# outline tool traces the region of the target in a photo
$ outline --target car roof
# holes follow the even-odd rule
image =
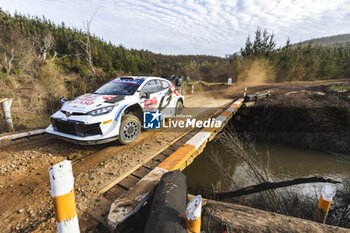
[[[117,78],[125,78],[138,79],[142,79],[140,78],[147,79],[156,78],[160,78],[162,77],[150,76],[122,76]]]
[[[168,80],[161,77],[151,76],[122,76],[115,79],[126,79],[139,80],[146,81],[144,80],[155,79],[161,79],[167,81],[168,81]]]

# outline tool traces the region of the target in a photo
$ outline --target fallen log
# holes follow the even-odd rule
[[[13,140],[22,138],[36,135],[43,134],[46,132],[45,129],[35,129],[37,130],[33,130],[25,132],[18,133],[14,134],[10,134],[3,136],[0,137],[0,141],[3,140]]]
[[[203,201],[202,214],[202,226],[201,230],[207,232],[223,232],[223,226],[226,226],[226,232],[245,233],[253,233],[257,232],[262,233],[280,232],[297,233],[301,232],[328,233],[350,233],[350,230],[338,227],[323,224],[307,220],[256,209],[250,207],[204,199]]]
[[[339,181],[331,180],[333,179],[328,179],[321,177],[309,177],[307,178],[299,178],[291,180],[279,182],[265,182],[260,184],[247,187],[235,191],[225,192],[215,193],[215,199],[218,200],[223,200],[235,197],[238,197],[251,194],[269,190],[279,188],[296,185],[301,184],[309,183],[324,182],[336,184],[334,183],[340,183]]]

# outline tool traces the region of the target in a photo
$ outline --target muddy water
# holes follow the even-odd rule
[[[260,161],[260,163],[269,168],[268,172],[274,181],[284,180],[302,177],[319,176],[327,178],[332,178],[336,180],[344,180],[350,178],[350,156],[340,156],[317,151],[306,150],[288,146],[267,144],[257,144],[256,149],[257,153],[250,153],[254,158]],[[213,161],[212,156],[218,156],[221,160],[222,167],[234,180],[240,188],[255,184],[249,177],[247,173],[247,168],[245,164],[234,156],[232,152],[226,149],[219,142],[210,142],[201,155],[188,167],[184,170],[189,188],[189,192],[194,194],[199,193],[201,189],[212,190],[212,186],[223,180],[219,173],[217,163]],[[235,189],[231,183],[230,189]],[[314,187],[314,184],[310,185]]]

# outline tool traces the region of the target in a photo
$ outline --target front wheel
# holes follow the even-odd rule
[[[183,105],[182,101],[178,100],[180,101],[177,101],[175,111],[175,116],[181,115],[183,110]]]
[[[140,120],[134,115],[129,114],[122,117],[120,128],[119,131],[119,140],[121,144],[129,144],[135,141],[137,138],[140,132],[141,126]]]

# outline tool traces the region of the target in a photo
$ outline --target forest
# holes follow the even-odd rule
[[[241,49],[241,56],[234,56],[231,62],[235,68],[235,73],[238,75],[244,72],[244,69],[257,62],[263,67],[268,76],[268,81],[280,82],[283,81],[310,81],[317,80],[342,79],[350,77],[350,42],[324,45],[323,44],[313,45],[311,40],[305,47],[302,43],[294,45],[288,40],[284,46],[277,48],[274,39],[274,35],[262,30],[258,28],[253,41],[248,37],[245,44],[245,47]]]
[[[264,73],[265,81],[291,81],[346,78],[350,76],[350,43],[330,44],[328,39],[326,45],[321,44],[313,45],[311,40],[308,44],[302,43],[293,46],[289,40],[283,47],[277,48],[273,35],[258,28],[253,39],[248,36],[246,43],[240,52],[229,55],[224,58],[205,55],[168,55],[156,54],[146,50],[127,49],[121,45],[117,46],[98,37],[91,33],[91,20],[84,21],[84,29],[68,28],[64,23],[57,25],[48,19],[21,15],[16,13],[12,15],[0,10],[0,59],[1,79],[8,85],[28,79],[35,79],[40,77],[40,70],[49,63],[52,63],[61,74],[77,74],[80,81],[80,85],[85,90],[100,84],[119,75],[154,75],[158,76],[173,75],[189,76],[193,79],[215,82],[225,82],[229,76],[235,81],[241,81],[247,79],[255,79],[251,75],[250,69],[259,69],[258,73]],[[344,39],[347,35],[339,35]]]
[[[155,75],[159,76],[170,75],[190,75],[197,79],[204,79],[212,75],[217,78],[229,76],[232,69],[227,59],[212,56],[200,55],[180,55],[176,56],[156,54],[146,50],[141,50],[127,49],[121,45],[116,46],[109,42],[97,37],[90,32],[90,28],[91,20],[84,22],[84,30],[66,27],[64,23],[57,25],[45,18],[32,17],[16,14],[12,15],[0,10],[0,44],[1,78],[7,85],[17,81],[21,82],[24,76],[29,76],[34,79],[41,75],[39,73],[40,68],[52,62],[62,74],[77,73],[83,84],[92,87],[100,84],[119,75]],[[208,71],[220,66],[219,73],[215,74]]]

